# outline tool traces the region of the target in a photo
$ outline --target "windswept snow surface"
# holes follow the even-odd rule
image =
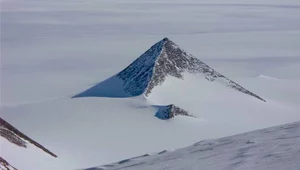
[[[162,170],[166,169],[179,170],[197,170],[201,169],[212,170],[230,170],[234,169],[249,170],[300,170],[300,122],[287,124],[236,135],[218,139],[200,141],[191,146],[173,151],[163,151],[153,155],[146,154],[139,157],[130,158],[112,164],[86,169],[87,170],[114,170],[118,169],[127,170]]]
[[[247,0],[177,1],[165,0],[161,1],[135,0],[124,1],[118,0],[81,0],[77,1],[61,0],[1,0],[1,117],[27,135],[56,154],[59,158],[54,158],[35,148],[22,148],[14,146],[1,138],[1,156],[16,168],[24,170],[64,170],[91,167],[114,162],[139,155],[184,147],[201,140],[209,138],[217,138],[266,127],[300,120],[300,19],[300,2],[296,0]],[[168,76],[163,85],[153,89],[147,100],[140,96],[125,98],[129,96],[121,91],[114,91],[116,96],[122,94],[123,98],[92,97],[70,99],[75,95],[114,75],[125,68],[152,45],[164,37],[168,37],[181,47],[224,75],[266,100],[266,103],[233,90],[229,90],[220,83],[211,83],[194,75],[186,75],[183,80]],[[157,119],[155,115],[158,111],[157,105],[168,105],[173,104],[187,111],[197,117],[178,116],[170,120]],[[108,81],[104,91],[109,92],[113,86],[119,86],[115,81]],[[280,79],[276,80],[256,75],[263,75]]]

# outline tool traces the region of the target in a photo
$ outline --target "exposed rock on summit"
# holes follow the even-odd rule
[[[256,98],[260,100],[265,101],[264,99],[244,88],[238,84],[219,73],[195,57],[181,49],[173,42],[167,38],[165,38],[155,44],[126,68],[114,76],[79,94],[73,97],[87,97],[91,96],[100,97],[126,97],[142,95],[143,94],[147,97],[155,87],[163,84],[167,76],[172,76],[183,80],[183,73],[198,74],[202,74],[207,80],[212,82],[218,79],[224,81],[227,86]],[[111,88],[104,87],[109,85]]]

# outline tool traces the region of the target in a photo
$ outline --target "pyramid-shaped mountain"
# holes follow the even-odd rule
[[[228,87],[230,87],[236,90],[254,97],[260,100],[265,101],[264,99],[244,88],[238,84],[219,73],[195,57],[181,49],[173,42],[167,38],[165,38],[155,44],[126,68],[114,76],[73,97],[127,97],[143,95],[146,97],[150,94],[155,87],[163,84],[167,76],[172,76],[183,80],[183,73],[199,74],[203,74],[206,79],[212,82],[218,79],[222,79]]]

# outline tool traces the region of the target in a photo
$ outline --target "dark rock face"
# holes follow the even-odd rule
[[[148,97],[156,86],[162,85],[165,81],[167,76],[172,76],[183,80],[183,73],[198,74],[202,74],[209,81],[222,80],[226,86],[230,87],[236,90],[254,97],[263,101],[265,101],[264,99],[244,88],[238,84],[219,73],[195,57],[181,49],[173,42],[167,38],[165,38],[155,44],[127,67],[116,75],[77,95],[73,96],[73,98],[78,97],[91,97],[89,96],[98,97],[129,97],[141,95]],[[113,87],[114,82],[110,81],[115,78],[120,85]],[[109,91],[121,92],[123,94],[112,94]],[[106,87],[112,85],[113,90]]]
[[[190,113],[183,109],[172,104],[165,106],[161,106],[157,113],[156,112],[156,117],[157,117],[164,120],[168,119],[173,118],[178,115],[194,117]]]
[[[164,38],[164,39],[154,45],[148,50],[145,53],[117,75],[117,77],[121,78],[124,82],[124,89],[129,93],[134,96],[140,95],[144,93],[146,97],[151,93],[152,89],[159,85],[163,84],[167,76],[171,76],[183,79],[183,73],[186,72],[193,74],[204,74],[206,79],[209,81],[214,81],[217,79],[221,79],[226,82],[227,86],[228,86],[236,90],[254,97],[263,101],[265,100],[224,76],[213,69],[198,59],[187,53],[170,40],[168,38]]]
[[[3,170],[18,170],[16,168],[9,164],[6,160],[1,157],[0,158],[0,169]]]
[[[187,110],[181,109],[182,108],[176,106],[172,104],[168,106],[170,111],[169,118],[172,118],[178,115],[188,116],[193,117],[193,116],[186,111]]]
[[[151,80],[153,71],[157,57],[159,56],[162,50],[164,42],[166,41],[162,40],[154,45],[142,55],[138,58],[126,68],[124,70],[117,74],[117,77],[123,80],[124,82],[123,86],[125,91],[129,93],[133,96],[142,95],[140,94],[144,93],[148,86],[148,84]]]
[[[26,148],[27,146],[27,142],[28,142],[34,145],[40,149],[54,157],[58,157],[57,156],[41,145],[24,134],[7,122],[1,118],[0,119],[0,136],[1,136],[6,139],[10,142],[20,147],[22,147]],[[0,157],[0,169],[3,170],[18,170],[15,168],[7,162],[4,158]]]
[[[34,145],[42,150],[47,153],[54,157],[58,157],[53,153],[51,152],[47,149],[41,145],[24,134],[7,122],[1,118],[0,119],[0,136],[1,136],[6,139],[10,142],[18,146],[26,148],[27,146],[27,142],[28,142]]]
[[[5,138],[10,142],[21,147],[22,147],[26,148],[27,146],[26,147],[26,142],[18,136],[11,131],[5,128],[1,127],[0,128],[0,136],[4,137]]]

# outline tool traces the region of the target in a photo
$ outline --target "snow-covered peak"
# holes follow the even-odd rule
[[[151,88],[151,84],[150,86],[149,83],[153,82],[153,72],[155,71],[156,63],[159,57],[160,57],[165,44],[168,40],[169,39],[165,38],[164,39],[160,41],[155,44],[126,68],[116,75],[119,78],[123,80],[123,87],[125,91],[133,96],[142,95],[145,91],[149,91],[147,89]]]
[[[184,79],[183,73],[198,74],[204,75],[205,79],[212,82],[218,79],[222,81],[225,85],[243,93],[247,94],[263,101],[265,101],[264,99],[244,88],[238,84],[219,73],[195,57],[181,49],[181,48],[167,37],[156,43],[149,49],[127,67],[116,75],[77,95],[74,97],[86,97],[90,96],[107,97],[125,97],[143,95],[148,96],[156,86],[159,86],[163,84],[168,76]],[[107,85],[115,88],[112,89],[107,89]],[[115,94],[116,90],[121,93]]]

